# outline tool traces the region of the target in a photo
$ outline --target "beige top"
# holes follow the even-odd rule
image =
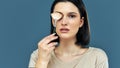
[[[92,47],[88,47],[90,48],[83,54],[82,55],[81,57],[73,61],[68,63],[64,62],[63,62],[55,56],[54,52],[52,53],[52,57],[48,65],[48,68],[109,68],[108,65],[108,59],[106,53],[101,49]],[[34,68],[35,66],[35,64],[37,60],[38,54],[38,50],[35,50],[31,55],[30,61],[29,64],[29,68]]]

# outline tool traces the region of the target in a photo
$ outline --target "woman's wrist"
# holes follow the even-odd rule
[[[35,66],[37,68],[47,68],[48,64],[48,62],[38,60]]]

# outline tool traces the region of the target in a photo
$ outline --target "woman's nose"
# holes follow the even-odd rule
[[[67,17],[63,17],[61,23],[61,25],[66,26],[68,23]]]

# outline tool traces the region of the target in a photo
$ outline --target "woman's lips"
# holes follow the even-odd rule
[[[67,28],[61,28],[60,31],[62,33],[66,33],[70,30]]]

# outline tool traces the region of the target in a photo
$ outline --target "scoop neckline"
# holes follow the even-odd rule
[[[88,47],[88,50],[84,52],[86,53],[81,54],[81,56],[77,58],[72,61],[68,62],[64,62],[58,58],[55,54],[55,51],[52,52],[53,56],[57,62],[61,63],[62,64],[71,64],[77,62],[79,62],[80,59],[89,52],[91,52],[89,51],[93,48],[92,47]]]

